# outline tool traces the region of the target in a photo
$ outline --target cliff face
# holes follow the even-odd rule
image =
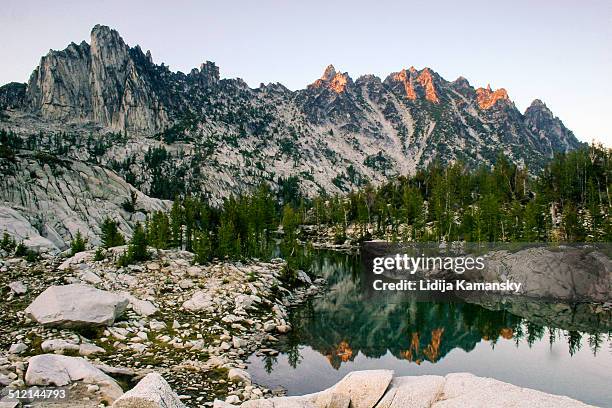
[[[26,94],[27,108],[46,119],[63,120],[82,122],[91,121],[116,131],[157,132],[169,122],[166,110],[152,86],[146,71],[151,61],[146,59],[139,48],[130,49],[116,31],[103,26],[95,26],[91,34],[91,43],[71,44],[63,51],[51,51],[41,59],[40,65],[32,74],[28,83]]]

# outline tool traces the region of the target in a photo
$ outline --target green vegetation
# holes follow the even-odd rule
[[[472,170],[460,162],[446,166],[436,163],[410,177],[400,177],[377,188],[369,185],[344,197],[318,197],[310,202],[305,223],[322,224],[337,228],[340,237],[350,225],[356,225],[363,239],[372,236],[411,241],[454,241],[463,240],[473,242],[554,241],[608,241],[612,240],[611,203],[610,194],[612,178],[612,151],[598,145],[585,149],[556,155],[537,177],[530,177],[527,170],[514,165],[503,155],[498,156],[493,168],[482,167]]]
[[[10,253],[15,249],[16,245],[16,243],[14,239],[6,232],[4,232],[3,235],[2,239],[0,242],[0,249],[8,253]]]
[[[141,223],[136,223],[132,237],[128,245],[128,249],[120,258],[118,262],[119,266],[125,266],[137,262],[141,262],[150,259],[150,257],[147,249],[148,243],[146,232]]]
[[[74,238],[71,242],[70,244],[71,250],[71,256],[73,256],[77,253],[80,252],[85,251],[86,247],[86,241],[83,237],[80,231],[77,231],[77,232]]]
[[[100,227],[101,229],[101,236],[102,246],[105,248],[109,248],[117,246],[125,245],[125,239],[119,231],[117,225],[117,223],[109,218],[106,218]]]

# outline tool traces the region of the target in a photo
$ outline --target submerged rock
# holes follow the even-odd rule
[[[128,299],[124,296],[109,292],[100,290],[93,287],[81,284],[71,284],[62,286],[51,286],[38,296],[25,310],[26,314],[31,318],[44,325],[53,325],[65,327],[71,327],[89,325],[112,325],[116,318],[124,312],[128,304]]]

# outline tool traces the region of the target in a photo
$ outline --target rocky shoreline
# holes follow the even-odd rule
[[[282,394],[283,390],[270,390],[251,383],[250,376],[244,371],[246,358],[253,352],[276,354],[275,345],[279,336],[292,330],[287,318],[287,309],[302,302],[317,292],[324,283],[322,279],[312,280],[303,270],[296,273],[296,286],[285,283],[286,263],[282,260],[238,262],[215,262],[205,266],[193,265],[193,254],[182,251],[151,251],[152,261],[118,268],[115,260],[126,248],[118,247],[107,251],[104,260],[96,260],[94,251],[82,252],[67,260],[56,257],[45,257],[34,263],[18,258],[0,260],[0,284],[5,300],[1,305],[2,323],[0,331],[0,385],[11,387],[52,384],[86,388],[74,394],[81,398],[78,406],[98,406],[101,402],[110,403],[148,374],[154,372],[162,375],[187,406],[212,406],[214,398],[219,398],[236,403],[250,399]],[[79,373],[63,379],[57,372],[70,372],[72,366]]]

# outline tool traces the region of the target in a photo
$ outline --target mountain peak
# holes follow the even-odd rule
[[[327,81],[331,81],[336,74],[336,72],[335,67],[331,64],[329,64],[326,68],[322,76],[321,77],[322,80]]]
[[[489,83],[486,88],[480,88],[476,89],[477,102],[480,108],[486,110],[491,108],[496,105],[497,101],[510,101],[509,97],[506,90],[503,87],[493,91]]]
[[[343,93],[346,87],[351,80],[348,73],[337,72],[334,66],[330,64],[326,68],[321,78],[315,81],[309,88],[319,88],[324,87],[331,90],[336,93]]]
[[[427,66],[421,72],[418,77],[418,81],[425,90],[425,98],[431,102],[435,103],[439,103],[439,98],[434,81],[433,77],[432,72]]]
[[[542,109],[549,110],[547,106],[542,100],[538,99],[534,99],[530,105],[528,109],[531,108]]]

